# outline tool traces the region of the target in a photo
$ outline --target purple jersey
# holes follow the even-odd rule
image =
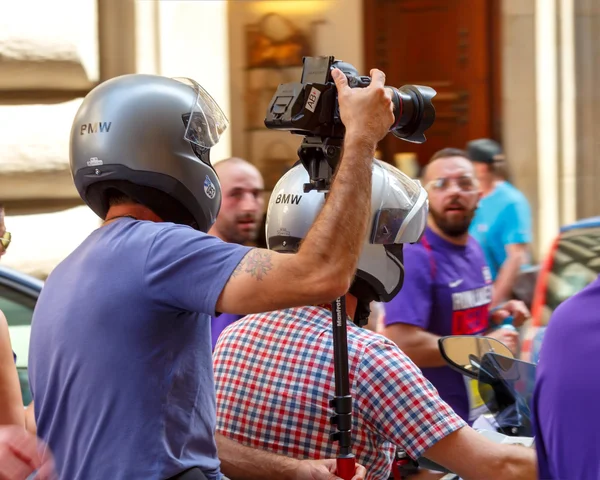
[[[427,227],[420,243],[404,246],[405,281],[402,289],[397,296],[386,305],[385,325],[404,323],[418,326],[438,336],[483,334],[488,326],[489,306],[491,301],[492,287],[491,275],[480,246],[471,236],[466,246],[460,246],[446,241]],[[433,368],[422,368],[423,373],[438,390],[441,397],[465,420],[469,420],[469,402],[464,379],[460,374],[445,366]]]
[[[597,411],[600,388],[597,375],[598,354],[600,345],[600,325],[598,321],[598,306],[600,302],[600,280],[596,279],[579,293],[560,304],[554,312],[547,327],[537,366],[535,391],[533,401],[533,416],[538,456],[539,479],[597,479],[600,471],[600,457],[597,452],[600,441],[600,422]]]
[[[213,352],[216,345],[218,339],[222,331],[230,325],[239,319],[243,318],[243,315],[231,314],[219,314],[221,315],[211,317],[211,340]]]

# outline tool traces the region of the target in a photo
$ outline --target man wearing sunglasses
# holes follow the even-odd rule
[[[15,365],[15,355],[12,348],[7,320],[1,309],[0,312],[0,425],[14,425],[25,426],[25,418],[18,377]],[[4,218],[5,214],[4,206],[0,203],[0,258],[6,253],[11,241],[11,235],[6,229]]]
[[[423,182],[429,196],[429,212],[427,229],[419,242],[405,247],[404,262],[405,274],[410,280],[395,298],[386,304],[385,327],[384,334],[398,345],[407,354],[439,391],[440,395],[464,420],[469,421],[471,406],[477,406],[478,397],[469,398],[469,385],[460,374],[447,367],[438,347],[438,339],[443,336],[487,334],[500,340],[513,350],[516,349],[517,333],[507,329],[490,330],[489,309],[492,296],[492,278],[481,247],[467,232],[476,211],[481,194],[471,161],[465,151],[448,148],[435,153],[423,174]],[[492,324],[512,315],[514,324],[519,326],[529,314],[523,302],[511,301],[494,312]]]
[[[10,480],[23,480],[37,471],[36,479],[47,480],[53,478],[53,466],[50,452],[34,435],[26,430],[28,420],[33,420],[33,409],[31,404],[29,409],[24,410],[18,376],[15,366],[15,357],[10,340],[8,324],[4,314],[0,309],[0,478]],[[6,253],[11,243],[11,234],[6,230],[4,205],[0,203],[0,258]],[[31,424],[31,430],[35,430],[35,426]]]
[[[29,404],[24,411],[23,406],[19,381],[17,371],[15,367],[16,355],[12,349],[9,333],[8,323],[2,311],[0,309],[0,424],[15,424],[19,425],[24,424],[27,429],[32,433],[36,433],[33,402]],[[7,231],[5,223],[5,209],[4,205],[0,203],[0,258],[6,253],[11,243],[12,237],[11,233]]]

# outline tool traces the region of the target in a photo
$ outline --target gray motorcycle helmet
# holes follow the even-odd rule
[[[217,176],[210,162],[209,152],[228,125],[227,119],[216,103],[204,89],[191,79],[174,79],[154,75],[132,74],[114,78],[99,85],[86,96],[75,117],[70,135],[70,167],[75,186],[83,201],[99,216],[104,219],[109,207],[108,198],[112,191],[119,192],[148,207],[165,221],[188,225],[205,232],[212,226],[220,209],[221,191]]]
[[[404,243],[417,243],[424,231],[427,220],[428,210],[427,194],[420,184],[385,162],[374,160],[372,170],[372,188],[370,228],[367,233],[359,260],[358,267],[350,292],[364,304],[373,301],[388,302],[401,290],[404,277],[402,248]],[[268,248],[275,251],[291,253],[296,252],[323,207],[325,200],[324,193],[313,190],[304,194],[303,185],[309,181],[308,173],[302,165],[298,164],[285,174],[275,186],[269,202],[266,223],[266,236]]]

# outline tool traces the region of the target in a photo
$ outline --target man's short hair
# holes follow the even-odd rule
[[[217,168],[217,166],[221,166],[227,164],[248,164],[254,166],[256,166],[254,164],[243,158],[239,157],[232,156],[214,161],[212,161],[213,168]]]
[[[488,138],[480,138],[468,142],[466,147],[469,155],[472,161],[481,163],[492,164],[494,163],[494,157],[504,154],[502,148],[498,142]]]
[[[138,203],[120,191],[116,189],[112,189],[107,190],[106,195],[107,200],[109,207],[127,204]]]
[[[450,148],[444,148],[434,153],[430,160],[430,163],[440,158],[455,157],[461,157],[466,159],[471,160],[467,151],[458,148],[454,148],[448,147]]]
[[[488,165],[488,170],[500,179],[510,181],[511,174],[501,145],[497,142],[488,138],[481,138],[468,142],[467,149],[472,161],[482,163]]]
[[[423,184],[427,179],[429,165],[436,160],[443,158],[458,157],[463,158],[470,161],[471,160],[466,151],[458,148],[447,147],[440,150],[434,153],[430,159],[427,165],[426,164],[421,171],[420,180]]]

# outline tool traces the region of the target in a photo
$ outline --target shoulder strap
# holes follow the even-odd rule
[[[425,235],[424,234],[421,238],[420,242],[424,247],[427,252],[429,259],[430,266],[432,279],[433,280],[435,279],[436,271],[436,266],[432,248]]]

